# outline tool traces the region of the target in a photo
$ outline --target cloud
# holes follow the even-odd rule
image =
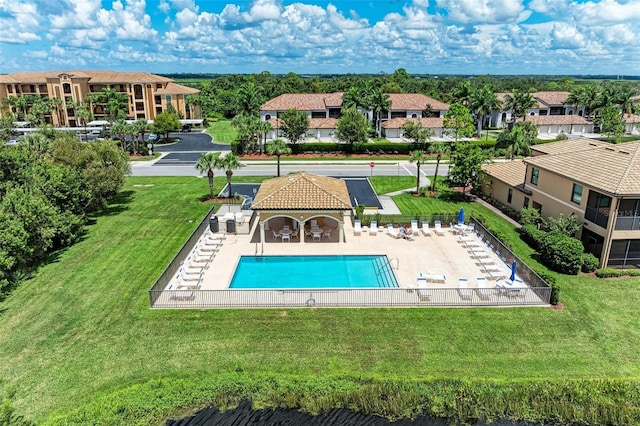
[[[41,38],[37,33],[40,25],[39,18],[39,14],[35,3],[27,2],[0,1],[0,26],[3,30],[0,33],[0,42],[14,44],[24,44],[28,42],[39,40]]]
[[[556,49],[580,49],[585,47],[585,37],[575,26],[565,23],[556,23],[551,33],[551,48]]]
[[[614,23],[635,22],[637,25],[640,18],[640,0],[633,0],[619,2],[614,0],[603,0],[599,2],[590,1],[582,4],[575,4],[575,11],[574,15],[577,21],[583,25],[596,25],[600,26],[606,23]]]
[[[508,22],[516,20],[524,10],[524,7],[521,0],[436,0],[437,7],[446,11],[446,19],[458,23],[493,23]]]

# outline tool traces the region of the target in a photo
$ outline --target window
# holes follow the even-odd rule
[[[271,115],[270,114],[266,114],[265,117],[265,121],[267,121],[271,119]]]
[[[165,95],[165,101],[170,103],[172,100],[172,96],[170,95]]]
[[[8,93],[13,93],[13,87],[12,85],[8,85],[7,88]]]
[[[312,111],[311,114],[311,118],[325,118],[326,116],[326,112],[324,111]]]
[[[513,190],[514,189],[509,188],[508,191],[507,202],[510,203],[512,202]]]
[[[524,201],[523,207],[526,208],[530,207],[529,206],[529,203],[530,201],[528,197],[526,197],[525,196]]]
[[[581,204],[583,188],[583,185],[573,184],[572,196],[571,198],[572,202],[576,203],[577,204]]]
[[[538,183],[539,173],[539,169],[535,168],[533,168],[530,182],[535,185],[539,184]]]

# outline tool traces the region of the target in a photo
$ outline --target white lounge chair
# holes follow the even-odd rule
[[[376,236],[378,231],[378,226],[377,221],[371,221],[369,230],[369,234],[373,236]]]
[[[434,231],[436,234],[437,235],[441,236],[445,235],[445,233],[441,225],[441,222],[439,221],[435,221],[434,224]]]
[[[424,236],[431,236],[431,231],[430,233],[429,225],[428,221],[423,221],[422,224],[422,232]]]
[[[473,294],[472,290],[468,288],[467,278],[459,278],[458,283],[458,292],[462,300],[471,301],[473,296]]]
[[[427,280],[426,276],[420,272],[417,281],[417,285],[418,289],[417,290],[418,298],[422,301],[431,301],[432,294],[428,287]]]
[[[210,231],[210,229],[207,229],[203,235],[205,237],[209,239],[221,240],[226,239],[226,234],[221,232],[215,233]]]
[[[393,238],[400,238],[400,236],[398,232],[398,230],[393,227],[393,224],[389,223],[387,226],[386,233]]]
[[[477,286],[476,293],[481,300],[490,300],[491,298],[491,291],[487,286],[486,278],[482,277],[478,277],[477,279],[476,277],[476,282]]]
[[[354,223],[354,235],[361,235],[362,229],[360,220],[355,220]]]
[[[235,220],[237,224],[243,224],[244,222],[244,215],[242,212],[239,212],[235,213]]]
[[[418,226],[418,221],[416,220],[412,220],[411,223],[411,231],[412,231],[411,235],[415,236],[419,235],[420,231],[419,227]]]

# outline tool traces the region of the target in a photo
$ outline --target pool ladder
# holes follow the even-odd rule
[[[376,274],[379,284],[383,273],[386,269],[388,275],[393,276],[393,273],[391,269],[399,270],[399,258],[392,258],[387,262],[378,267]],[[389,276],[385,280],[385,284],[388,284],[392,281]],[[397,261],[394,268],[392,261]],[[385,287],[388,287],[388,285],[385,285]]]
[[[258,243],[256,243],[255,248],[255,252],[254,256],[256,257],[263,256],[264,250],[264,243],[262,242],[261,244],[260,242],[261,248],[260,254],[258,254]]]

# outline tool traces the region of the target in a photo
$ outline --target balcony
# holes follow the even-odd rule
[[[630,230],[635,231],[640,230],[640,216],[619,216],[615,223],[615,230],[619,230],[628,231]]]

